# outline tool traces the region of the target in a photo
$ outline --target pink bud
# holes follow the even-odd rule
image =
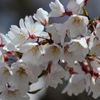
[[[4,54],[4,61],[9,61],[9,56],[8,58],[7,54]]]

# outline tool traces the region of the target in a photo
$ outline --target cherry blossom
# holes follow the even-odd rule
[[[83,8],[85,3],[84,0],[70,0],[67,6],[68,10],[72,11],[73,14],[82,14],[83,12],[82,6]]]
[[[91,19],[91,18],[85,9],[88,0],[70,0],[68,4],[66,10],[59,0],[55,0],[55,2],[50,2],[49,7],[51,8],[51,12],[49,13],[42,8],[37,9],[36,13],[32,15],[25,16],[25,18],[21,18],[19,22],[19,26],[11,25],[10,31],[8,31],[6,35],[0,33],[0,100],[29,100],[30,98],[28,94],[34,94],[40,91],[44,88],[50,87],[57,88],[58,84],[63,84],[63,80],[67,81],[66,87],[62,91],[62,93],[67,93],[70,97],[72,94],[77,95],[85,91],[86,91],[88,95],[92,93],[92,98],[98,98],[100,95],[100,39],[100,18],[98,17]],[[31,89],[31,85],[36,85],[40,77],[44,78],[43,84],[37,90]],[[55,22],[57,23],[50,23],[50,17],[54,17],[65,18],[62,23]],[[67,10],[72,11],[67,13]]]
[[[50,86],[56,88],[58,84],[58,83],[62,84],[62,82],[61,78],[63,78],[65,74],[65,71],[64,70],[60,65],[56,64],[52,64],[51,67],[50,73],[49,71],[48,74],[47,74],[44,87],[46,87]]]
[[[38,78],[34,75],[35,74],[28,70],[27,69],[26,65],[22,62],[15,62],[17,63],[13,63],[11,67],[12,69],[11,70],[13,75],[12,76],[12,80],[11,78],[10,84],[15,84],[13,85],[18,86],[19,89],[20,87],[20,91],[25,92],[27,92],[29,90],[29,86],[28,83],[30,82],[34,83],[38,81]]]
[[[58,45],[54,43],[55,44],[50,45],[45,48],[45,53],[43,59],[44,57],[44,62],[47,62],[53,60],[51,61],[55,64],[59,61],[61,54],[61,47]]]
[[[11,69],[6,63],[0,62],[0,78],[1,82],[0,80],[0,85],[4,85],[11,80],[11,71],[10,73]]]
[[[68,20],[67,21],[63,23],[62,27],[59,33],[61,35],[62,34],[66,34],[68,30],[69,30],[69,34],[67,34],[70,38],[75,38],[81,35],[84,36],[87,34],[88,30],[87,31],[87,26],[89,22],[87,17],[85,16],[78,15],[74,14],[75,15],[70,16]]]
[[[36,14],[33,15],[33,18],[38,21],[45,26],[46,25],[48,24],[48,19],[49,21],[48,16],[48,12],[44,10],[42,9],[44,8],[39,8],[36,13]]]
[[[51,2],[49,5],[52,11],[49,13],[50,18],[51,17],[58,17],[62,16],[65,12],[65,8],[64,7],[60,2],[59,0],[55,0],[55,4],[54,2]]]
[[[73,52],[73,54],[76,60],[81,61],[85,60],[85,58],[89,51],[88,46],[86,42],[86,39],[84,38],[80,38],[82,39],[72,39],[70,43],[68,51],[71,52]],[[81,55],[81,56],[80,57],[80,55]]]

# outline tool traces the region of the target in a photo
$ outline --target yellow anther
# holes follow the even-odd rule
[[[24,70],[21,66],[20,68],[17,72],[17,76],[21,77],[20,78],[20,80],[24,79],[25,76],[27,80],[27,74],[25,70],[25,68]]]
[[[10,72],[9,71],[8,69],[7,69],[5,69],[3,73],[4,75]]]
[[[51,49],[52,54],[55,53],[59,54],[59,51],[57,47],[56,46],[52,46]]]
[[[35,30],[33,29],[30,31],[33,32]]]
[[[30,48],[28,52],[32,52],[32,53],[35,57],[38,50],[38,46],[32,46],[31,50]]]
[[[18,35],[17,33],[19,40],[25,38],[25,35],[20,33]]]
[[[57,33],[59,31],[55,28],[53,28],[56,30]]]
[[[39,31],[35,31],[34,28],[31,27],[31,32],[34,33],[38,32]]]
[[[79,17],[75,17],[73,21],[72,20],[72,24],[79,24],[81,22],[81,18]],[[76,27],[79,27],[79,25],[76,25]]]
[[[82,49],[84,47],[78,42],[77,42],[80,47],[81,45]]]
[[[96,57],[97,56],[95,52],[94,54],[90,55],[93,57]]]
[[[66,51],[68,57],[68,55],[71,55],[72,57],[72,52]]]
[[[42,45],[42,49],[45,49],[47,46],[48,45]]]
[[[14,89],[16,90],[14,91],[9,90],[8,93],[10,96],[11,97],[17,98],[16,97],[16,95],[20,95],[19,90],[18,89]]]
[[[69,44],[72,45],[74,43],[72,42]]]
[[[58,6],[57,9],[58,10],[59,10]]]

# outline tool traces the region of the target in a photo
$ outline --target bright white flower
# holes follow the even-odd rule
[[[50,18],[51,17],[58,17],[62,16],[65,12],[65,8],[64,7],[60,2],[59,0],[55,0],[55,4],[54,2],[51,2],[49,5],[52,11],[49,13]]]
[[[94,41],[89,41],[91,42],[89,46],[91,56],[93,54],[94,54],[98,56],[100,56],[100,50],[99,52],[100,48],[100,41],[96,38],[94,38]]]
[[[65,42],[63,46],[61,57],[62,60],[63,58],[65,62],[66,61],[70,67],[73,67],[74,65],[75,60],[74,53],[69,51],[68,50],[70,46],[69,47],[69,43]]]
[[[27,94],[24,94],[20,91],[21,90],[16,88],[12,86],[10,88],[6,87],[5,86],[2,92],[0,95],[0,99],[3,100],[29,100],[29,98]]]
[[[33,21],[32,16],[26,16],[25,18],[25,22],[24,19],[21,19],[21,22],[20,22],[23,27],[22,29],[26,29],[28,33],[30,39],[31,37],[32,39],[32,35],[34,40],[34,36],[45,37],[49,36],[47,35],[49,34],[43,31],[44,30],[44,26],[39,22],[34,22],[34,19]]]
[[[45,26],[46,25],[48,24],[48,19],[49,21],[48,16],[48,12],[44,10],[41,8],[39,8],[36,13],[36,14],[33,15],[33,18]]]
[[[45,53],[43,58],[45,63],[46,62],[53,60],[51,61],[55,64],[59,61],[61,54],[61,47],[58,45],[54,43],[50,45],[48,45],[45,49]]]
[[[42,71],[47,69],[47,63],[43,63],[43,64],[37,66],[36,64],[32,63],[26,63],[26,66],[28,70],[32,72],[35,76],[39,76],[42,72]]]
[[[69,96],[70,95],[71,96],[73,93],[74,95],[78,95],[80,93],[82,93],[85,90],[86,87],[86,84],[87,84],[87,80],[89,80],[91,76],[90,74],[85,74],[85,72],[83,70],[82,66],[78,62],[75,62],[75,65],[74,64],[73,71],[75,72],[71,75],[70,79],[69,78],[68,85],[64,88],[64,90],[61,92],[64,93],[67,92]],[[83,63],[83,62],[82,62]],[[74,74],[75,73],[75,74]],[[66,77],[66,76],[65,77]],[[86,84],[85,84],[86,83]]]
[[[73,93],[74,95],[78,95],[79,93],[82,93],[84,91],[85,88],[84,80],[83,80],[83,76],[82,75],[77,75],[77,74],[76,75],[72,75],[72,77],[69,79],[69,82],[68,85],[65,87],[65,89],[61,92],[64,93],[67,92],[69,96],[72,96]],[[74,82],[73,80],[74,77],[77,81]],[[78,78],[79,78],[79,79]],[[78,79],[78,80],[77,79]]]
[[[52,64],[51,67],[50,74],[48,71],[48,74],[47,74],[44,87],[46,87],[50,86],[56,88],[59,82],[61,85],[62,83],[61,77],[62,79],[65,75],[65,72],[63,68],[58,64]]]
[[[21,91],[24,93],[29,91],[29,85],[28,84],[29,82],[34,83],[38,81],[38,79],[32,72],[28,70],[26,64],[25,64],[22,62],[15,62],[17,63],[13,63],[11,67],[11,70],[13,75],[12,76],[12,80],[11,78],[10,84],[17,86],[18,86],[18,87],[20,90]]]
[[[23,54],[22,59],[24,62],[31,63],[38,65],[42,64],[43,61],[42,56],[41,49],[42,51],[41,46],[38,45],[38,43],[27,43],[25,44],[21,47],[20,52],[24,53]]]
[[[68,36],[71,38],[75,38],[81,35],[84,36],[86,35],[88,30],[87,31],[87,26],[89,22],[87,17],[79,15],[75,15],[75,14],[71,16],[70,16],[68,20],[67,21],[63,23],[62,27],[59,33],[61,35],[62,34],[66,34],[66,31],[70,31],[69,32]]]
[[[72,39],[70,43],[69,49],[68,50],[69,52],[73,52],[74,56],[76,60],[81,61],[85,60],[86,54],[88,54],[89,50],[88,51],[88,46],[86,42],[86,39],[84,38],[80,38],[82,39]]]
[[[46,31],[52,34],[52,39],[54,42],[55,43],[62,43],[63,45],[64,40],[65,39],[61,37],[63,37],[63,35],[59,35],[58,32],[60,29],[62,25],[63,24],[57,24],[55,23],[46,27]],[[63,39],[63,40],[62,41],[62,39]]]
[[[92,92],[93,93],[92,96],[93,97],[96,99],[97,98],[100,96],[100,78],[99,76],[96,80],[96,83],[94,84],[90,83],[90,89],[88,95]]]
[[[4,58],[3,54],[7,53],[4,48],[6,44],[10,42],[10,41],[4,34],[0,33],[0,61],[3,62],[4,62]]]
[[[10,41],[4,34],[0,33],[0,48],[5,46],[6,44],[10,43]]]
[[[96,35],[99,39],[100,41],[100,23],[98,23],[96,27],[95,33]]]
[[[11,77],[10,71],[11,69],[6,63],[0,62],[0,85],[4,85],[8,82],[10,81]]]
[[[70,0],[67,6],[68,10],[72,11],[73,14],[82,14],[83,12],[82,6],[83,8],[84,6],[84,0]]]
[[[30,100],[38,100],[42,98],[44,95],[45,97],[46,91],[47,93],[47,88],[43,89],[41,88],[45,87],[44,86],[44,77],[40,77],[37,83],[32,84],[30,87],[30,91],[29,92],[39,90],[37,89],[42,89],[41,91],[37,92],[39,93],[34,94],[30,94],[28,93],[29,97],[30,95]]]
[[[3,62],[4,60],[4,56],[2,55],[8,52],[6,51],[4,50],[7,50],[6,46],[4,46],[11,42],[4,34],[0,33],[0,61]]]
[[[7,46],[7,50],[17,51],[21,49],[20,48],[26,41],[28,37],[29,37],[27,32],[22,30],[18,27],[14,25],[12,25],[9,32],[8,31],[8,35],[7,33],[6,35],[11,42],[6,45]]]
[[[30,17],[26,16],[25,18],[25,22],[22,23],[25,24],[25,28],[26,28],[28,32],[29,30],[30,35],[31,35],[35,34],[33,35],[39,36],[40,33],[44,30],[44,26],[42,25],[38,22],[35,22],[34,24],[34,19],[33,21],[32,16],[28,16]]]
[[[100,62],[99,64],[100,60],[99,58],[100,58],[98,55],[96,58],[95,56],[93,60],[92,56],[90,59],[91,59],[90,63],[94,70],[100,73]]]

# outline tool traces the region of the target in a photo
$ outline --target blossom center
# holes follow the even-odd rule
[[[25,70],[25,68],[24,70],[21,66],[20,68],[17,72],[17,76],[21,77],[20,78],[20,80],[25,79],[27,79],[27,74]]]
[[[25,35],[21,33],[18,33],[20,34],[16,34],[18,35],[18,39],[20,40],[26,37],[25,36]]]
[[[25,68],[24,70],[22,67],[21,67],[20,66],[19,75],[26,74]]]
[[[34,28],[32,28],[30,29],[32,33],[34,33],[38,32],[37,30],[36,32]]]
[[[76,25],[76,27],[79,27],[80,21],[81,23],[81,18],[79,17],[75,17],[73,21],[72,22],[73,25]]]
[[[58,6],[57,8],[57,12],[59,10]]]
[[[28,52],[32,52],[32,53],[35,57],[38,50],[38,46],[32,46],[31,50],[30,48]]]
[[[19,90],[11,91],[9,89],[8,93],[10,97],[12,97],[16,98],[16,95],[20,95]]]
[[[3,73],[4,75],[9,73],[9,70],[7,69],[5,69]]]
[[[55,53],[59,54],[59,52],[57,51],[59,51],[57,47],[56,46],[52,46],[54,47],[51,47],[51,50],[52,54]]]
[[[67,44],[64,48],[64,53],[67,53],[67,56],[70,55],[72,56],[72,52],[69,52],[68,50],[69,46]]]

